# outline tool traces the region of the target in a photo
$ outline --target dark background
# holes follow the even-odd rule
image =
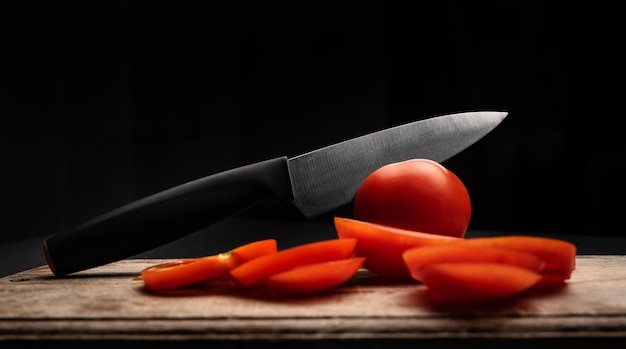
[[[623,227],[626,159],[624,155],[623,112],[617,107],[621,93],[622,38],[617,5],[588,1],[524,1],[286,2],[282,3],[211,1],[4,1],[0,7],[0,196],[0,240],[5,241],[51,235],[69,228],[89,218],[154,192],[223,170],[282,155],[291,156],[386,127],[431,116],[470,110],[505,110],[510,114],[497,129],[473,146],[444,163],[466,183],[474,206],[470,228],[509,232],[626,236]]]

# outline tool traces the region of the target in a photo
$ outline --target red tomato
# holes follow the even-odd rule
[[[393,227],[422,232],[457,237],[464,237],[471,218],[471,204],[469,194],[463,182],[452,172],[439,163],[426,159],[413,159],[384,166],[371,173],[361,184],[354,197],[353,215],[355,219],[376,223]]]

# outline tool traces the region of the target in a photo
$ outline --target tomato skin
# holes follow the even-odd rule
[[[469,193],[463,182],[454,173],[435,161],[424,159],[412,159],[383,166],[370,174],[360,185],[354,197],[353,215],[356,219],[404,229],[442,235],[458,237],[464,237],[470,222],[471,214],[471,205]]]

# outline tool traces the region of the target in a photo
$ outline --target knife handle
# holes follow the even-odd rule
[[[286,157],[280,157],[207,176],[166,190],[125,205],[88,221],[69,231],[53,236],[44,242],[44,250],[49,267],[56,276],[61,276],[120,260],[146,251],[176,240],[208,226],[222,219],[235,214],[264,199],[273,199],[285,202],[293,200],[293,196]]]

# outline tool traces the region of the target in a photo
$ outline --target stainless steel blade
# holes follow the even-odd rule
[[[509,114],[505,112],[480,111],[452,114],[430,118],[376,132],[339,143],[291,158],[288,163],[294,198],[293,204],[307,217],[313,217],[346,204],[350,202],[359,186],[366,176],[384,165],[414,158],[426,158],[439,162],[444,161],[457,154],[476,142],[494,129]]]

